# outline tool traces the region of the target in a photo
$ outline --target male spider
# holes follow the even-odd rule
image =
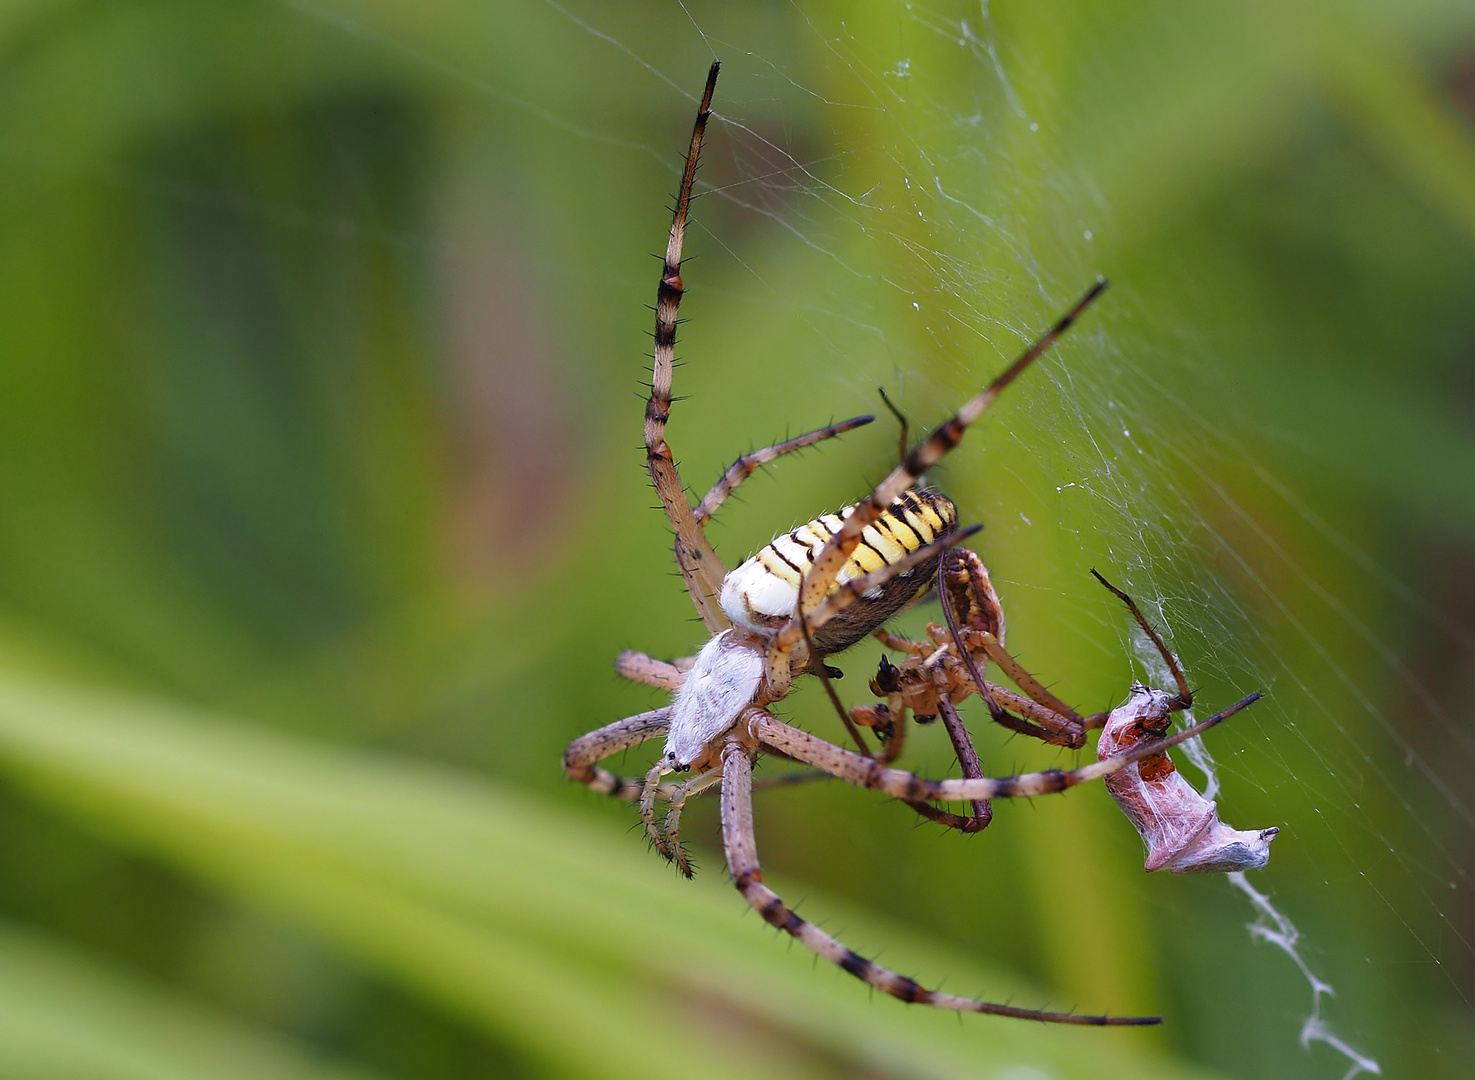
[[[1147,872],[1165,868],[1174,873],[1224,872],[1263,868],[1269,860],[1269,845],[1280,829],[1237,831],[1221,823],[1215,806],[1188,784],[1156,741],[1165,736],[1173,714],[1191,707],[1194,698],[1179,663],[1132,599],[1093,569],[1091,574],[1124,603],[1166,664],[1178,690],[1176,695],[1134,683],[1125,702],[1109,712],[1083,717],[1056,698],[1001,648],[1003,617],[981,561],[973,552],[959,549],[939,574],[939,593],[947,626],[928,625],[928,642],[912,641],[879,629],[874,635],[890,649],[910,654],[899,666],[883,657],[871,689],[887,703],[851,711],[860,723],[874,723],[873,716],[902,729],[908,710],[919,717],[941,715],[952,725],[962,726],[954,706],[975,692],[984,695],[995,720],[1018,732],[1060,745],[1080,747],[1089,728],[1103,728],[1097,746],[1098,761],[1113,760],[1150,744],[1155,752],[1104,778],[1104,785],[1148,845]],[[991,658],[1029,695],[1025,697],[984,679],[981,668]],[[1228,716],[1261,697],[1257,691],[1219,716]]]
[[[895,753],[855,754],[781,722],[767,708],[787,696],[793,676],[810,671],[826,679],[822,657],[856,643],[930,588],[944,553],[975,530],[958,530],[956,507],[943,495],[914,489],[920,477],[952,449],[999,394],[1061,335],[1106,286],[1101,280],[1037,342],[938,429],[917,443],[894,470],[863,500],[778,538],[729,574],[705,537],[701,526],[744,477],[771,459],[870,420],[863,416],[741,458],[694,509],[689,503],[664,434],[670,410],[678,307],[683,294],[681,249],[697,164],[719,66],[712,64],[697,115],[676,203],[657,299],[651,391],[644,414],[649,474],[675,532],[674,553],[687,590],[712,637],[693,660],[671,664],[637,653],[623,653],[616,667],[627,678],[676,691],[672,705],[611,724],[573,741],[563,755],[566,774],[594,788],[628,798],[638,795],[642,819],[656,847],[690,874],[674,830],[684,799],[719,782],[725,860],[735,886],[764,919],[854,976],[900,999],[950,1009],[1072,1024],[1137,1025],[1158,1023],[1160,1018],[1092,1016],[1027,1009],[932,991],[853,952],[828,934],[802,919],[763,883],[752,823],[752,768],[759,751],[773,752],[859,786],[879,790],[921,809],[931,802],[973,802],[977,821],[988,799],[1050,793],[1113,774],[1206,730],[1255,699],[1251,698],[1175,735],[1147,738],[1114,757],[1076,769],[990,779],[978,774],[976,758],[964,762],[965,778],[933,781],[887,766]],[[1087,723],[1008,663],[1025,696],[983,682],[971,645],[1003,663],[1001,612],[977,556],[961,551],[949,569],[943,592],[946,613],[961,608],[970,639],[960,625],[953,647],[997,720],[1051,741],[1079,747]],[[660,735],[667,738],[663,757],[641,783],[619,779],[595,763]],[[670,789],[659,786],[664,774],[696,768],[699,775]],[[663,796],[672,804],[664,832],[654,821],[654,802]],[[874,727],[886,719],[875,709],[856,712]],[[862,748],[866,746],[842,707],[841,716]],[[1000,700],[1028,719],[1009,714]]]

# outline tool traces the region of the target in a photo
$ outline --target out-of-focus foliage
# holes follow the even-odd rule
[[[1271,702],[1216,736],[1231,822],[1287,827],[1259,878],[1302,929],[1311,965],[1338,988],[1327,1019],[1392,1074],[1457,1076],[1475,1049],[1468,784],[1475,663],[1475,10],[1467,4],[727,4],[25,2],[0,10],[0,1074],[79,1077],[643,1075],[675,1068],[716,1076],[1341,1075],[1328,1047],[1295,1045],[1311,993],[1287,959],[1248,939],[1244,902],[1219,881],[1143,878],[1136,841],[1100,790],[1010,808],[969,843],[916,825],[906,809],[836,785],[769,793],[757,816],[770,881],[857,946],[954,991],[1168,1018],[1150,1033],[1065,1030],[908,1010],[778,942],[724,883],[709,804],[689,812],[700,879],[680,882],[628,830],[633,816],[564,782],[557,763],[566,740],[657,700],[608,672],[620,647],[679,656],[699,641],[636,450],[642,346],[678,156],[711,53],[726,62],[695,226],[673,442],[694,487],[750,444],[872,407],[877,381],[896,387],[916,421],[943,414],[1100,270],[1116,285],[1054,362],[1017,387],[944,472],[1003,585],[1014,648],[1074,700],[1110,705],[1132,674],[1121,614],[1083,575],[1112,566],[1163,610],[1207,703],[1269,682]],[[714,534],[729,562],[794,520],[855,496],[890,463],[895,438],[879,424],[747,488]],[[993,771],[1061,765],[1068,757],[980,731]],[[940,772],[945,745],[925,731],[906,763]],[[806,690],[792,712],[822,734],[836,726]],[[859,649],[843,688],[859,701],[873,650]]]

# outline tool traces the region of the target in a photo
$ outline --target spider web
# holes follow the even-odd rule
[[[1219,766],[1201,744],[1187,749],[1227,821],[1240,828],[1283,825],[1268,870],[1229,878],[1248,924],[1247,963],[1269,981],[1278,956],[1251,943],[1273,944],[1306,982],[1311,1002],[1299,1020],[1301,1045],[1324,1044],[1346,1077],[1382,1071],[1362,1032],[1378,1010],[1400,1007],[1366,997],[1379,981],[1413,986],[1469,1024],[1470,1005],[1445,959],[1472,960],[1457,910],[1468,888],[1463,860],[1475,814],[1458,786],[1473,765],[1471,737],[1409,662],[1388,649],[1377,619],[1412,627],[1468,660],[1475,644],[1379,554],[1349,532],[1349,518],[1298,479],[1308,450],[1283,423],[1253,419],[1254,389],[1212,366],[1214,343],[1120,281],[1059,350],[1031,373],[940,477],[969,518],[988,522],[985,549],[1011,618],[1011,631],[1048,670],[1079,678],[1051,653],[1089,656],[1102,685],[1124,690],[1122,655],[1134,655],[1147,682],[1168,686],[1167,671],[1084,574],[1094,564],[1135,596],[1183,662],[1202,701],[1222,705],[1259,686],[1270,696],[1211,738]],[[813,427],[835,413],[871,411],[881,382],[920,420],[944,415],[1091,284],[1101,239],[1137,227],[1049,126],[1071,122],[1070,104],[1029,92],[1049,60],[1020,52],[997,29],[988,7],[897,2],[862,25],[803,2],[769,13],[782,35],[752,13],[681,1],[631,19],[597,5],[547,2],[569,34],[595,38],[610,69],[647,81],[678,134],[660,145],[587,123],[565,102],[524,95],[323,3],[287,5],[338,34],[393,53],[429,77],[449,79],[606,154],[658,157],[673,177],[706,57],[725,61],[690,249],[702,258],[702,365],[683,370],[681,392],[712,401],[749,351],[782,344],[804,359],[791,404],[773,399],[771,427]],[[1394,712],[1410,700],[1439,735],[1438,758],[1409,738]],[[754,407],[720,426],[758,438]],[[1342,904],[1377,926],[1365,949]],[[922,65],[946,63],[961,81],[923,76]],[[1357,969],[1356,990],[1333,999],[1333,984]]]

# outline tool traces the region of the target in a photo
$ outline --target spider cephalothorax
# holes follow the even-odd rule
[[[703,526],[738,484],[767,461],[871,421],[858,417],[740,457],[694,508],[688,500],[664,434],[670,411],[677,311],[685,287],[680,274],[682,244],[698,158],[718,71],[713,64],[699,109],[678,195],[658,293],[651,390],[644,417],[649,472],[675,534],[674,553],[686,587],[711,637],[693,659],[668,662],[630,651],[617,658],[616,669],[628,678],[675,692],[672,704],[598,729],[570,743],[563,760],[567,774],[595,789],[637,802],[653,845],[690,875],[677,827],[685,800],[720,783],[723,843],[732,882],[764,919],[856,977],[900,999],[951,1009],[1076,1024],[1156,1024],[1158,1018],[1093,1016],[1026,1009],[936,992],[864,958],[800,917],[761,881],[752,816],[753,764],[760,753],[774,753],[829,776],[888,794],[943,824],[971,832],[988,824],[991,798],[1042,795],[1120,773],[1213,726],[1258,696],[1173,735],[1160,734],[1082,768],[986,779],[954,705],[972,693],[981,694],[996,722],[1046,742],[1077,748],[1103,717],[1081,717],[1039,684],[1004,650],[1004,616],[981,559],[956,545],[978,529],[959,528],[957,508],[945,496],[916,488],[920,478],[948,452],[1009,384],[1051,346],[1106,286],[1101,280],[1055,325],[944,424],[903,454],[903,461],[864,499],[778,537],[729,573],[703,533]],[[884,643],[907,654],[901,665],[884,664],[874,686],[886,704],[847,710],[832,698],[860,753],[827,742],[780,721],[768,708],[788,695],[792,679],[811,671],[829,686],[824,657],[859,642],[906,605],[927,593],[939,577],[946,627],[932,627],[926,644],[877,633]],[[943,716],[959,758],[963,779],[931,780],[889,766],[899,754],[908,711]],[[596,764],[613,754],[664,736],[663,756],[642,780],[619,778]],[[1009,675],[1021,693],[986,681],[983,670],[991,660]],[[952,814],[934,803],[970,803],[971,815]],[[883,743],[873,753],[860,733],[865,726]],[[671,772],[695,773],[677,784],[662,785]],[[664,824],[656,820],[655,804],[669,802]]]

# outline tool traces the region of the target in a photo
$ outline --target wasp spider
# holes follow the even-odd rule
[[[860,787],[879,790],[958,827],[982,827],[990,799],[1048,794],[1121,771],[1217,724],[1233,709],[1166,738],[1166,724],[1116,756],[1069,771],[1054,770],[998,779],[983,778],[970,744],[955,738],[965,777],[932,781],[892,767],[906,708],[924,708],[956,721],[953,704],[967,693],[980,692],[998,721],[1049,742],[1080,747],[1089,724],[1028,677],[1003,651],[1003,615],[981,562],[971,552],[951,549],[975,530],[959,528],[957,508],[944,495],[915,489],[920,477],[952,449],[1001,392],[1058,338],[1106,286],[1103,280],[997,378],[906,454],[903,461],[864,499],[779,537],[729,573],[701,528],[741,480],[767,461],[867,422],[862,416],[740,458],[694,508],[688,500],[664,434],[672,403],[672,376],[678,307],[683,294],[682,245],[697,164],[719,67],[713,63],[698,111],[677,199],[657,297],[652,384],[644,415],[648,470],[675,533],[674,553],[682,578],[711,637],[695,658],[670,664],[639,653],[623,653],[616,666],[625,677],[675,692],[671,705],[608,725],[571,742],[563,757],[566,773],[595,789],[639,801],[641,817],[656,847],[690,873],[675,830],[682,805],[691,796],[719,784],[723,843],[731,879],[747,901],[765,920],[864,982],[902,1000],[958,1010],[1074,1024],[1133,1025],[1157,1023],[1156,1017],[1116,1017],[1040,1011],[938,993],[864,958],[799,916],[764,884],[757,855],[752,813],[753,765],[760,752],[774,753]],[[932,587],[945,554],[944,610],[953,626],[953,639],[881,672],[877,685],[895,704],[840,712],[863,754],[841,748],[779,721],[768,709],[788,695],[793,677],[810,671],[828,682],[823,657],[860,641]],[[666,739],[662,757],[643,780],[621,779],[596,764],[607,757],[656,738]],[[1025,693],[1018,694],[984,681],[980,667],[988,658],[1000,663]],[[855,721],[884,737],[880,753],[868,751]],[[931,805],[938,802],[972,803],[972,816],[950,815]],[[695,770],[696,777],[665,787],[663,776]],[[671,804],[664,827],[654,817],[658,799]]]

